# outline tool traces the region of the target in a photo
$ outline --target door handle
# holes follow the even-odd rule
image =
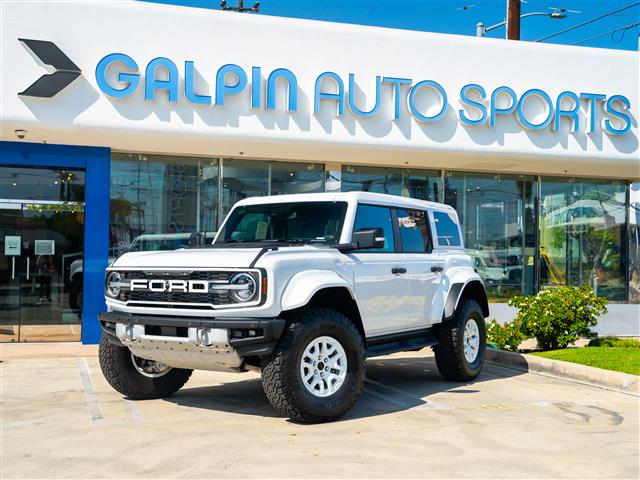
[[[403,274],[407,272],[406,268],[402,267],[394,267],[391,269],[391,273],[394,274]]]
[[[443,271],[443,267],[441,266],[432,266],[431,268],[431,272],[435,273],[437,272],[441,272]]]

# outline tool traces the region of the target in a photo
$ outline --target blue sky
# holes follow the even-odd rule
[[[504,20],[507,0],[262,0],[260,7],[260,15],[269,15],[417,30],[468,35],[475,35],[475,24],[482,21],[487,27]],[[582,13],[567,13],[566,19],[553,19],[543,16],[535,16],[521,20],[521,40],[533,41],[637,2],[630,0],[593,0],[589,1],[569,0],[523,0],[521,13],[536,12],[552,12],[549,7],[564,8]],[[573,44],[618,28],[640,22],[640,4],[631,8],[545,41],[545,43]],[[591,47],[633,50],[638,50],[638,35],[640,29],[640,25],[621,31],[580,44]],[[191,7],[220,9],[220,0],[142,0]],[[502,27],[489,32],[486,36],[504,38],[505,31]],[[253,6],[253,0],[245,0],[245,6]],[[228,5],[236,5],[238,0],[228,0]]]

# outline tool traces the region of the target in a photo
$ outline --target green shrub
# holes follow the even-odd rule
[[[487,326],[487,337],[489,342],[496,344],[498,348],[517,351],[520,344],[527,339],[536,338],[539,349],[548,350],[564,348],[573,343],[582,336],[587,336],[592,333],[588,328],[596,325],[598,316],[607,312],[606,306],[607,302],[605,298],[596,296],[591,287],[560,287],[555,289],[549,289],[541,291],[535,296],[518,296],[511,299],[508,304],[515,307],[519,310],[512,322],[502,325],[493,320]]]
[[[518,346],[527,338],[525,336],[515,324],[515,322],[504,324],[498,323],[495,319],[487,324],[487,338],[489,342],[496,344],[497,348],[504,350],[518,351]]]
[[[640,348],[640,341],[631,339],[623,339],[615,337],[610,336],[606,337],[595,338],[590,341],[588,345],[590,347],[606,347],[629,348]]]
[[[607,300],[596,295],[591,287],[558,287],[560,288],[542,290],[534,296],[519,296],[510,300],[508,304],[520,309],[513,322],[526,338],[536,338],[539,349],[546,350],[564,348],[582,336],[590,334],[589,328],[596,325],[598,316],[607,312],[606,306]]]

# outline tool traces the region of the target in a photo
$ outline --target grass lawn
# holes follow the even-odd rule
[[[581,348],[569,348],[544,352],[536,352],[532,354],[547,358],[581,364],[594,367],[633,374],[640,375],[640,348],[605,347],[585,347]]]

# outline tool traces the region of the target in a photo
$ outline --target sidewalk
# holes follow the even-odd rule
[[[15,360],[52,358],[97,356],[98,345],[84,345],[78,342],[61,342],[59,343],[0,343],[0,362]]]

